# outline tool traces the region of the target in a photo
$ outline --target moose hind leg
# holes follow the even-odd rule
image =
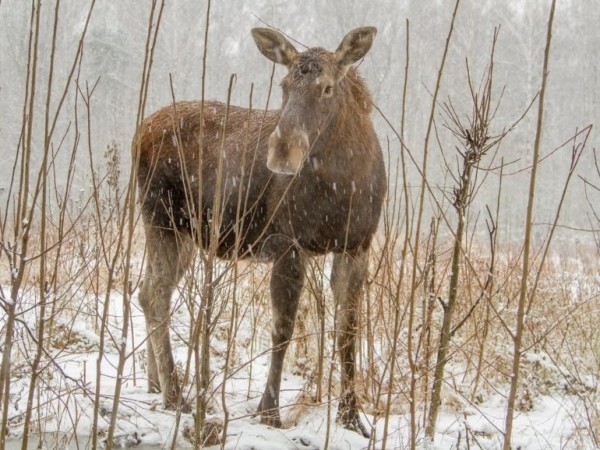
[[[156,364],[151,340],[148,335],[146,342],[147,354],[147,362],[146,369],[148,384],[148,393],[157,393],[161,392],[160,381]],[[151,293],[149,287],[143,282],[141,286],[141,291],[139,297],[140,304],[144,312],[146,311],[147,307],[145,307],[151,297]],[[152,264],[147,262],[144,275],[146,280],[152,280]]]
[[[304,281],[304,267],[301,255],[295,248],[290,248],[285,254],[277,259],[274,263],[270,282],[272,309],[272,349],[268,380],[257,411],[261,416],[261,423],[279,428],[282,424],[279,411],[279,395],[284,358],[293,332],[299,299]]]
[[[177,378],[171,347],[169,331],[170,319],[170,299],[178,282],[190,264],[193,253],[193,243],[188,237],[176,233],[172,230],[161,230],[148,226],[146,230],[147,262],[145,275],[139,296],[139,300],[145,316],[148,338],[147,344],[149,393],[162,391],[164,406],[171,409],[177,407],[180,389]]]
[[[357,330],[357,309],[358,303],[362,296],[364,283],[367,275],[368,265],[368,252],[364,251],[357,254],[336,254],[334,257],[331,280],[332,289],[338,314],[336,327],[339,331],[337,342],[338,350],[341,361],[341,395],[338,408],[337,419],[344,428],[352,430],[366,437],[370,437],[370,434],[362,423],[359,414],[359,406],[355,389],[355,353]]]

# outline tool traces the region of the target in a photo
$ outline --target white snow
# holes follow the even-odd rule
[[[229,420],[225,449],[251,450],[323,449],[329,432],[329,448],[336,450],[356,450],[369,448],[369,440],[336,424],[335,420],[337,401],[334,397],[330,403],[311,404],[307,400],[307,380],[293,368],[305,367],[309,362],[301,357],[294,363],[290,355],[283,377],[280,404],[284,429],[276,429],[259,424],[259,418],[254,416],[268,373],[269,331],[263,327],[255,328],[250,316],[240,321],[224,394],[229,414]],[[40,389],[40,405],[35,412],[44,417],[45,433],[71,433],[74,426],[80,443],[85,445],[92,431],[93,410],[99,337],[93,330],[92,322],[87,319],[61,323],[77,338],[64,349],[49,347],[55,359],[51,378],[45,377],[45,383],[52,389]],[[161,395],[146,393],[145,366],[145,324],[134,294],[133,309],[133,337],[124,342],[129,352],[136,345],[135,356],[127,359],[122,381],[122,391],[117,423],[117,444],[123,446],[153,446],[170,445],[175,433],[176,413],[162,409]],[[460,407],[442,407],[434,443],[426,441],[420,428],[418,449],[467,448],[467,439],[471,448],[501,449],[508,386],[501,386],[496,393],[483,396],[483,401],[475,406],[457,392],[447,400]],[[593,448],[577,431],[584,421],[585,407],[581,397],[557,390],[534,398],[532,410],[515,414],[513,447],[527,449]],[[227,320],[218,326],[211,343],[212,351],[211,367],[213,376],[210,416],[222,420],[222,371],[227,348]],[[114,345],[107,344],[101,363],[100,431],[106,432],[109,423],[115,384],[118,354]],[[401,396],[394,400],[395,410],[403,412],[390,416],[386,449],[409,448],[409,400]],[[180,301],[174,301],[179,305],[172,318],[172,341],[177,362],[183,367],[188,351],[186,341],[189,331],[189,318]],[[15,379],[11,386],[11,437],[17,438],[22,431],[18,419],[23,413],[30,377],[26,374]],[[122,298],[116,293],[111,296],[109,332],[118,337]],[[363,422],[375,430],[374,449],[381,448],[385,419],[363,414]],[[185,431],[193,428],[192,414],[183,414],[177,435],[177,448],[192,448],[192,444],[184,437]],[[551,370],[559,370],[544,353],[525,352],[523,359],[530,364],[539,364]],[[460,362],[450,364],[450,370],[461,371]],[[325,367],[339,368],[326,356]],[[598,395],[591,389],[592,401],[598,402]],[[187,387],[186,392],[192,403],[194,398]],[[418,411],[418,421],[422,422],[423,411]],[[594,380],[590,380],[590,389],[597,385]],[[91,299],[81,298],[83,304]]]

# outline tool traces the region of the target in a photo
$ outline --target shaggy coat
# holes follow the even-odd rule
[[[258,411],[265,423],[281,427],[278,403],[283,358],[293,331],[298,302],[303,285],[305,259],[310,256],[334,252],[332,287],[335,299],[341,305],[338,344],[342,363],[342,394],[337,417],[346,427],[368,435],[360,420],[354,386],[354,361],[356,308],[367,272],[368,250],[377,227],[385,193],[386,179],[382,153],[370,118],[372,101],[364,81],[351,65],[366,54],[374,38],[375,28],[363,27],[348,34],[334,53],[315,47],[300,53],[279,33],[266,29],[253,29],[253,36],[261,52],[270,59],[288,67],[288,75],[282,80],[283,101],[281,110],[262,111],[230,106],[217,102],[177,102],[158,111],[145,119],[137,131],[133,150],[138,153],[138,186],[146,234],[148,257],[145,278],[140,295],[148,329],[148,368],[149,390],[162,392],[166,407],[175,407],[180,393],[169,340],[170,297],[176,285],[189,266],[195,248],[214,249],[220,258],[259,258],[273,263],[271,290],[273,310],[273,348],[269,377]]]

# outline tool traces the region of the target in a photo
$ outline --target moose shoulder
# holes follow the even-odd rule
[[[148,369],[149,391],[162,392],[166,408],[176,407],[180,393],[169,338],[170,298],[176,285],[187,269],[196,248],[215,248],[218,256],[225,258],[257,257],[273,262],[271,278],[273,346],[268,380],[258,410],[263,423],[281,427],[278,403],[283,360],[292,334],[300,294],[303,287],[305,260],[312,255],[334,252],[334,260],[331,281],[335,301],[341,306],[338,315],[338,347],[341,359],[342,388],[337,418],[345,427],[369,435],[360,419],[354,386],[356,309],[367,272],[369,247],[379,221],[386,183],[382,153],[371,119],[371,98],[365,83],[352,65],[366,55],[377,32],[373,27],[362,27],[349,32],[334,53],[315,47],[299,53],[281,33],[268,29],[253,29],[252,35],[260,51],[271,60],[287,67],[288,72],[281,82],[283,99],[281,110],[257,111],[211,102],[180,102],[161,109],[144,120],[134,138],[134,150],[139,152],[138,184],[145,228],[148,258],[140,298],[148,330]]]

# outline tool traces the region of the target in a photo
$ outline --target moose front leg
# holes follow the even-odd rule
[[[279,411],[279,394],[284,358],[293,333],[298,304],[304,280],[304,267],[301,255],[295,248],[290,248],[286,253],[276,259],[274,263],[270,282],[272,309],[272,345],[271,358],[268,379],[264,392],[256,413],[261,415],[261,423],[279,428],[282,424]]]
[[[331,280],[331,284],[336,306],[338,312],[336,325],[339,331],[337,342],[341,363],[341,395],[338,408],[337,419],[343,427],[357,432],[366,437],[371,436],[360,420],[358,403],[355,390],[355,353],[357,330],[357,310],[358,302],[362,296],[364,283],[367,275],[368,265],[368,252],[362,251],[356,254],[336,254],[334,257]]]

